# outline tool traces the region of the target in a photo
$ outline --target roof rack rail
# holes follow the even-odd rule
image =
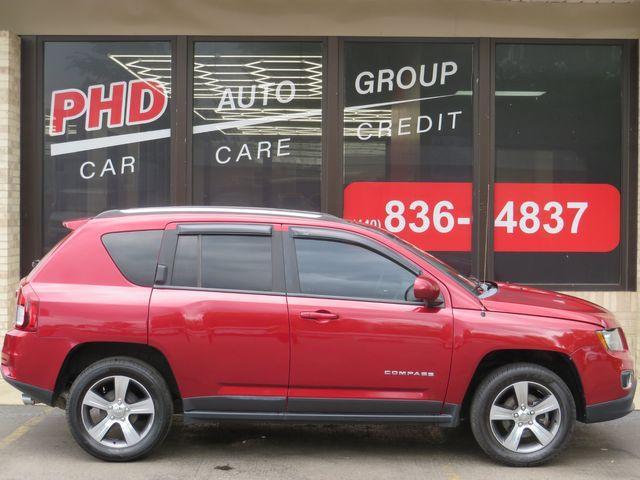
[[[321,219],[336,221],[343,221],[338,217],[320,212],[257,207],[217,206],[171,206],[169,207],[148,207],[114,210],[105,211],[95,216],[96,219],[103,218],[109,218],[133,215],[166,214],[201,213],[222,214],[228,213],[235,214],[281,216],[298,218]]]

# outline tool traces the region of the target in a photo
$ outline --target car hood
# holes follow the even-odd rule
[[[617,326],[613,315],[605,309],[595,304],[579,298],[554,292],[507,283],[497,283],[497,287],[492,294],[480,299],[486,309],[491,311],[558,318],[588,323],[608,328]]]

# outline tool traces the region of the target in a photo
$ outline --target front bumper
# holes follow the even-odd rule
[[[585,418],[584,423],[594,423],[612,420],[622,417],[630,413],[634,410],[634,402],[633,404],[637,383],[635,379],[632,386],[629,390],[627,395],[618,399],[590,405],[586,407]]]

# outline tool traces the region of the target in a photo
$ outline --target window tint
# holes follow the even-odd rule
[[[191,286],[195,287],[199,286],[199,237],[196,235],[180,235],[178,238],[172,276],[172,284],[178,286]]]
[[[193,122],[192,147],[193,169],[193,194],[195,204],[257,206],[314,210],[320,210],[320,192],[322,153],[323,47],[321,42],[195,42],[193,68]]]
[[[268,291],[272,289],[271,236],[221,235],[201,236],[202,246],[202,287],[257,291]]]
[[[495,65],[495,140],[496,152],[494,219],[495,279],[530,284],[617,283],[621,281],[621,250],[619,241],[622,174],[623,50],[620,45],[569,45],[503,44],[496,46]]]
[[[327,240],[295,239],[301,293],[318,295],[387,300],[414,300],[412,289],[415,278],[414,274],[392,261],[366,248],[350,244]]]
[[[344,182],[344,216],[356,220],[364,219],[385,228],[445,261],[464,273],[471,273],[471,223],[474,129],[474,45],[470,43],[447,43],[416,39],[409,42],[386,42],[350,41],[344,44],[343,94],[344,98],[343,122]],[[441,223],[440,210],[470,220],[442,230],[437,229]]]
[[[138,231],[111,233],[103,236],[102,240],[109,254],[123,275],[131,282],[139,285],[148,286],[153,285],[158,256],[163,232],[159,230],[151,230],[147,231]]]
[[[243,290],[250,291],[272,291],[272,281],[271,236],[230,235],[180,235],[178,239],[171,284],[178,286],[188,286],[217,289]]]

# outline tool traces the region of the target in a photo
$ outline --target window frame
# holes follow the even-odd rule
[[[346,244],[365,249],[384,258],[417,277],[423,273],[422,269],[417,265],[398,253],[374,240],[362,235],[342,230],[325,227],[289,225],[283,237],[284,257],[287,295],[294,297],[359,301],[376,303],[424,306],[424,302],[416,301],[385,299],[366,297],[341,296],[306,293],[301,291],[295,239],[320,240]],[[446,307],[443,296],[442,308]]]
[[[173,290],[186,290],[228,293],[271,295],[281,296],[286,294],[285,289],[284,263],[281,232],[275,228],[275,224],[265,224],[233,222],[182,222],[170,224],[165,228],[161,246],[157,270],[153,288]],[[201,274],[202,262],[200,237],[214,235],[235,236],[241,235],[257,237],[270,237],[271,251],[272,287],[270,291],[201,287]],[[181,236],[198,236],[199,286],[172,285],[172,279],[178,239]],[[268,234],[265,229],[269,229]]]
[[[635,291],[637,287],[636,280],[637,233],[638,157],[638,41],[618,39],[567,39],[537,38],[491,38],[490,43],[490,87],[491,101],[489,106],[490,156],[486,161],[489,169],[488,176],[481,180],[488,186],[487,207],[484,212],[493,212],[493,195],[495,183],[495,111],[494,107],[495,89],[495,50],[497,45],[506,44],[549,45],[613,45],[622,47],[622,84],[621,89],[622,115],[621,147],[622,157],[621,173],[620,244],[620,277],[618,283],[524,283],[531,286],[553,290],[578,291]],[[486,248],[489,253],[485,268],[487,278],[494,278],[493,222],[485,215],[482,220],[486,227],[487,237],[485,241]]]
[[[493,212],[493,196],[495,164],[495,117],[494,108],[495,78],[495,46],[506,43],[565,44],[586,45],[590,44],[619,45],[623,46],[622,123],[621,141],[622,145],[621,227],[620,244],[621,251],[620,280],[617,284],[535,284],[540,287],[557,290],[592,291],[636,291],[638,164],[638,39],[594,39],[446,37],[263,36],[79,35],[21,35],[21,169],[20,184],[21,224],[20,257],[21,275],[27,275],[33,261],[44,256],[43,196],[44,128],[43,108],[44,42],[131,42],[170,41],[172,55],[170,113],[171,136],[170,143],[170,199],[172,205],[193,205],[192,170],[192,110],[194,42],[218,41],[229,42],[318,42],[322,44],[323,86],[322,111],[322,159],[320,179],[321,211],[341,216],[343,212],[344,162],[343,156],[344,42],[469,43],[474,45],[473,66],[475,77],[473,106],[474,110],[473,178],[472,273],[479,278],[492,278],[494,273],[493,250],[493,225],[486,212]]]
[[[193,178],[193,73],[195,53],[195,44],[201,42],[235,42],[242,43],[261,42],[265,43],[274,42],[306,42],[319,43],[321,48],[323,76],[322,80],[321,117],[321,152],[320,179],[321,211],[326,213],[326,192],[329,187],[326,183],[330,181],[325,174],[326,166],[329,161],[329,143],[331,135],[327,117],[330,106],[328,91],[328,77],[326,73],[329,66],[327,62],[329,56],[328,51],[329,37],[323,36],[188,36],[184,37],[182,53],[186,56],[186,99],[182,103],[186,108],[182,115],[184,127],[179,133],[185,135],[182,142],[184,161],[177,166],[182,169],[179,174],[181,179],[184,179],[184,191],[181,200],[183,205],[194,205]]]

